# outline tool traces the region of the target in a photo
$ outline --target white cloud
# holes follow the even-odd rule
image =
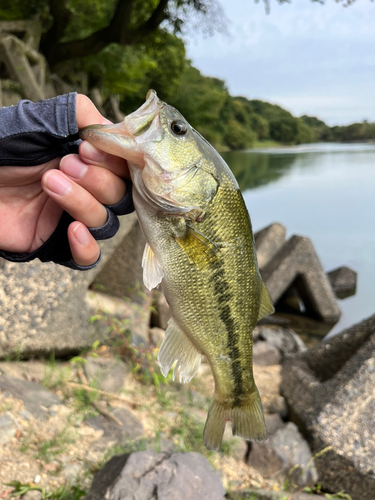
[[[322,5],[306,0],[293,0],[289,5],[272,2],[270,15],[266,15],[262,3],[256,4],[249,0],[223,0],[222,5],[229,20],[229,37],[218,34],[208,39],[194,37],[188,41],[188,55],[202,72],[225,80],[232,94],[241,94],[249,97],[277,102],[297,115],[305,113],[319,116],[330,124],[354,122],[366,118],[375,121],[375,94],[374,90],[375,70],[375,31],[373,27],[375,4],[369,0],[359,0],[347,9],[332,1]]]

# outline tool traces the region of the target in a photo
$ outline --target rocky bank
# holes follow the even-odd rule
[[[62,498],[113,499],[121,498],[160,499],[239,498],[300,499],[319,497],[321,476],[315,464],[314,456],[324,448],[311,450],[291,410],[289,393],[280,391],[282,370],[296,359],[305,359],[309,352],[294,331],[278,326],[258,326],[254,333],[254,375],[263,401],[269,437],[264,443],[248,443],[237,437],[233,438],[228,424],[221,453],[208,452],[202,445],[202,432],[214,384],[208,364],[203,362],[198,373],[189,385],[182,386],[161,376],[155,361],[156,344],[162,337],[164,330],[153,328],[147,339],[136,347],[121,321],[118,315],[98,314],[96,320],[113,330],[114,335],[107,345],[94,344],[90,351],[64,361],[46,360],[11,360],[0,362],[0,479],[1,483],[0,498],[9,498],[12,493],[25,491],[24,499]]]

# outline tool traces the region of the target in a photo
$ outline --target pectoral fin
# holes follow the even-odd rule
[[[258,321],[262,318],[273,313],[274,311],[274,307],[272,303],[272,300],[268,291],[263,281],[262,281],[260,297],[260,305],[258,317],[257,321]]]
[[[160,366],[162,374],[166,377],[174,362],[177,361],[174,371],[173,378],[174,380],[179,372],[179,378],[180,382],[186,383],[191,380],[199,368],[201,360],[201,355],[196,349],[187,337],[177,326],[172,317],[169,321],[165,335],[158,354],[158,362]]]
[[[151,290],[157,286],[161,282],[164,275],[163,271],[155,256],[155,255],[148,243],[146,244],[143,255],[142,263],[143,273],[143,278],[144,284],[148,290]]]
[[[216,259],[218,250],[215,244],[206,237],[206,236],[187,224],[186,225],[186,231],[183,237],[176,238],[176,240],[179,245],[193,262],[198,266],[206,264],[214,259]]]

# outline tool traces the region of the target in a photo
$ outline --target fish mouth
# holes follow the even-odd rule
[[[149,90],[147,94],[145,103],[134,112],[125,117],[123,122],[116,124],[103,125],[97,124],[89,125],[78,131],[81,139],[86,140],[105,152],[119,156],[131,161],[137,162],[140,158],[140,144],[148,141],[161,139],[162,132],[159,115],[164,103],[157,96],[155,90]]]

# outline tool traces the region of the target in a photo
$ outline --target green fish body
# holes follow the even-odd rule
[[[147,241],[143,258],[144,282],[150,290],[160,283],[171,310],[172,316],[159,352],[158,359],[162,373],[166,376],[175,362],[174,374],[183,382],[189,382],[199,367],[201,355],[205,355],[212,369],[215,381],[215,392],[210,406],[203,437],[207,449],[219,450],[226,422],[231,421],[233,433],[249,440],[261,441],[267,437],[260,398],[253,378],[252,361],[252,331],[260,318],[273,312],[271,300],[259,273],[250,219],[236,180],[221,156],[190,126],[178,111],[159,100],[154,92],[150,91],[145,104],[126,118],[121,125],[91,126],[81,130],[80,135],[105,151],[124,157],[128,162],[133,182],[133,199],[139,221]]]

